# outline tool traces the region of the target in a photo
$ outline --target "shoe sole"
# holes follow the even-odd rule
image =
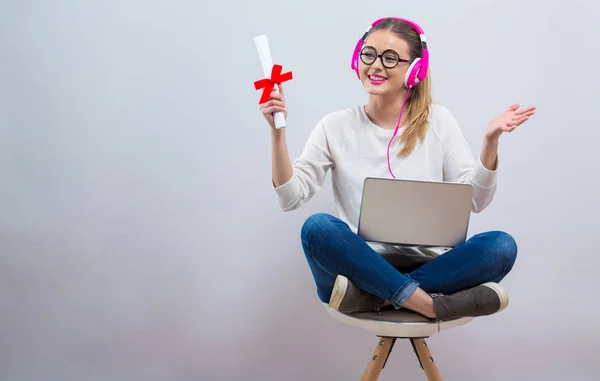
[[[341,276],[337,276],[334,285],[330,299],[329,304],[330,307],[336,310],[338,310],[345,296],[348,286],[348,278]]]
[[[499,298],[500,302],[500,307],[496,313],[501,311],[503,310],[508,306],[509,302],[509,298],[507,293],[504,289],[503,287],[496,283],[490,282],[482,284],[482,285],[487,287],[495,291]]]

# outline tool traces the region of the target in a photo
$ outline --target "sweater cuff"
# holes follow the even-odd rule
[[[497,173],[499,166],[499,159],[496,160],[496,170],[491,170],[487,169],[483,164],[479,154],[477,158],[477,163],[474,169],[473,178],[474,184],[480,187],[485,188],[494,188],[497,183]]]
[[[294,203],[298,199],[299,191],[299,186],[300,186],[298,177],[293,173],[292,176],[287,182],[283,184],[278,187],[275,187],[273,182],[274,189],[276,193],[280,207],[284,209],[288,207]]]

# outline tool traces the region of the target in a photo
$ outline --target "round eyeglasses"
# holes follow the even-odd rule
[[[386,68],[390,69],[396,67],[399,63],[404,62],[410,62],[410,60],[403,59],[399,57],[398,53],[391,49],[386,50],[379,55],[374,47],[366,46],[361,51],[359,55],[362,62],[367,65],[371,65],[375,62],[377,58],[380,58],[382,65]]]

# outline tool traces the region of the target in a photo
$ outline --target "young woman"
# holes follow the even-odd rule
[[[272,147],[272,176],[274,188],[282,210],[295,210],[308,201],[322,185],[327,172],[331,169],[334,195],[339,217],[321,213],[312,216],[304,223],[301,233],[302,245],[316,284],[319,300],[344,313],[406,308],[438,321],[470,316],[489,315],[503,310],[508,304],[508,296],[499,283],[512,268],[517,254],[517,244],[509,234],[499,231],[485,232],[469,238],[467,242],[417,266],[410,271],[401,271],[356,234],[364,177],[396,177],[425,180],[470,183],[474,186],[473,212],[479,213],[491,203],[496,187],[498,142],[502,133],[512,131],[535,113],[535,107],[521,109],[519,105],[513,105],[490,121],[479,156],[475,161],[454,116],[444,107],[431,102],[431,82],[428,67],[429,56],[423,31],[411,21],[395,18],[385,18],[376,21],[358,42],[352,60],[352,65],[369,96],[367,104],[331,113],[323,117],[313,130],[300,157],[291,164],[286,144],[285,129],[275,129],[272,113],[280,111],[287,115],[284,93],[272,93],[269,101],[261,105],[261,110],[271,127]]]

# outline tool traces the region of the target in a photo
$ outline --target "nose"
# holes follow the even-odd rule
[[[371,66],[373,66],[379,69],[383,70],[384,66],[383,65],[383,58],[382,56],[378,56],[372,64]]]

